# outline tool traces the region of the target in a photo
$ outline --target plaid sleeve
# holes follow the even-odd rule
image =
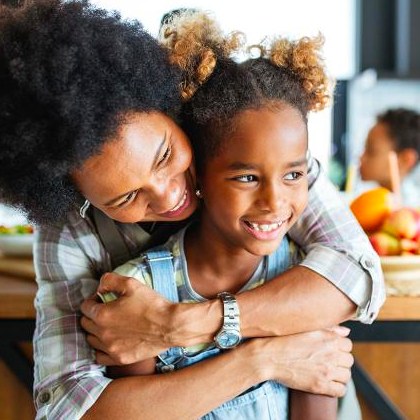
[[[111,380],[104,376],[105,368],[95,363],[93,351],[88,344],[79,321],[81,315],[79,309],[81,302],[97,289],[98,283],[94,278],[93,261],[103,259],[97,239],[87,227],[76,226],[73,232],[68,227],[58,228],[40,228],[34,250],[34,254],[37,282],[39,286],[35,301],[37,314],[36,329],[33,341],[35,366],[34,389],[34,399],[37,412],[36,419],[61,420],[73,420],[81,418],[94,403]],[[87,223],[81,219],[80,223]],[[83,250],[79,243],[83,244]]]
[[[347,206],[342,201],[337,191],[322,171],[318,162],[310,156],[308,177],[309,185],[309,194],[308,205],[304,213],[288,234],[304,250],[306,257],[300,264],[315,271],[330,281],[345,294],[358,306],[357,317],[361,322],[370,323],[375,319],[385,299],[385,287],[379,258],[372,248],[365,234]]]

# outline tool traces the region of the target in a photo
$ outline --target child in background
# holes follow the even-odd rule
[[[419,163],[420,153],[420,114],[412,110],[401,108],[388,110],[377,117],[377,122],[371,129],[366,140],[365,149],[363,154],[360,159],[360,173],[362,181],[376,181],[380,186],[391,189],[391,185],[389,161],[389,152],[393,151],[397,152],[399,169],[402,182],[401,189],[404,206],[416,207],[420,207],[420,167]]]
[[[187,99],[183,112],[183,125],[192,140],[196,158],[198,188],[197,193],[202,202],[199,217],[169,239],[165,245],[154,249],[116,269],[117,273],[138,279],[171,299],[187,302],[203,301],[228,291],[230,296],[257,287],[299,261],[299,250],[284,236],[306,208],[308,196],[307,169],[307,112],[322,110],[329,99],[328,82],[320,55],[322,39],[303,38],[295,43],[283,38],[275,39],[270,46],[259,45],[261,56],[238,65],[231,56],[241,48],[240,34],[224,37],[215,23],[206,14],[194,13],[179,16],[167,25],[165,35],[174,61],[186,72],[182,95]],[[288,390],[276,381],[268,380],[225,403],[202,418],[227,420],[236,418],[281,419],[336,419],[336,399],[294,391],[290,392],[290,418]],[[173,348],[154,359],[123,367],[111,367],[108,372],[112,376],[123,376],[166,372],[199,362],[235,345],[227,340],[221,347],[212,343],[184,349]]]

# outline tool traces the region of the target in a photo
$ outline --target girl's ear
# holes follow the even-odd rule
[[[402,176],[404,176],[418,163],[419,159],[419,155],[416,150],[411,148],[407,148],[398,153],[398,160],[400,169]]]

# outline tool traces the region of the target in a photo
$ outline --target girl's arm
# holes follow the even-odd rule
[[[337,398],[321,395],[313,394],[305,392],[293,390],[290,390],[289,420],[294,420],[337,420],[338,401]]]
[[[107,367],[106,372],[107,377],[114,379],[118,378],[122,378],[131,376],[146,375],[150,375],[155,373],[156,358],[150,358],[142,361],[127,365],[120,365],[122,366],[115,365]]]

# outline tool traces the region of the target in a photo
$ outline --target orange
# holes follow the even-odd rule
[[[364,230],[369,233],[375,232],[380,228],[386,217],[390,214],[393,209],[392,194],[388,189],[380,187],[366,192],[357,197],[351,204],[350,208],[356,218]]]

